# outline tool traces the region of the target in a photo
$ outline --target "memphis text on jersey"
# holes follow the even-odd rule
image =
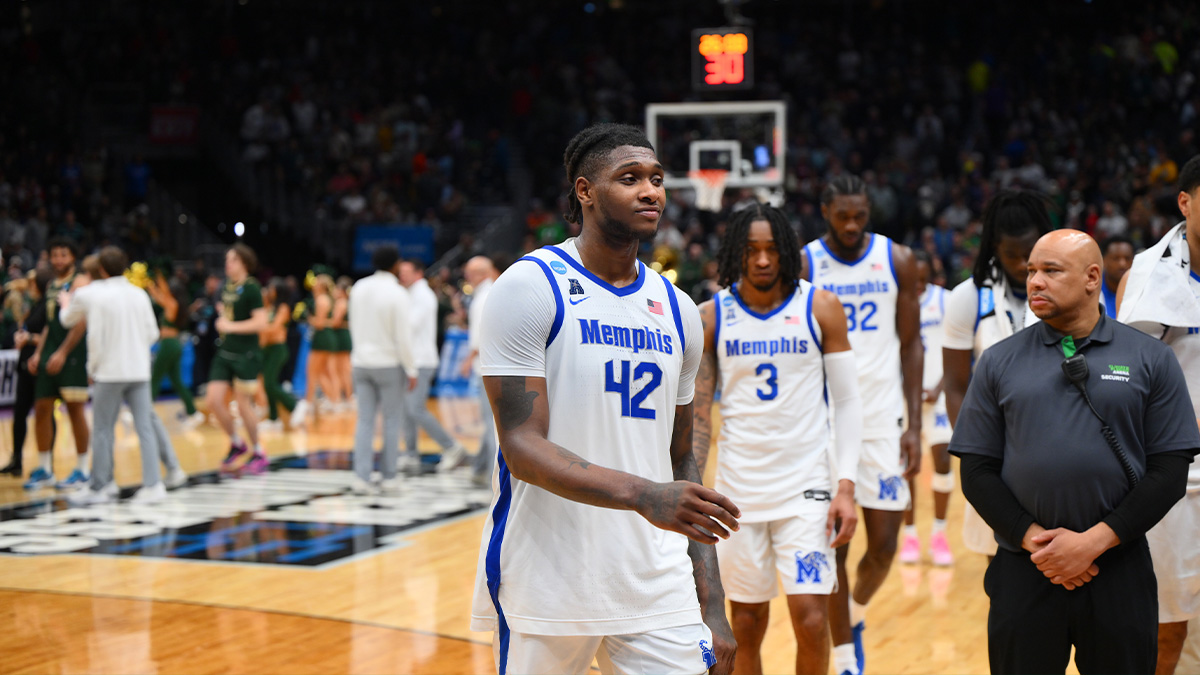
[[[600,344],[632,349],[635,354],[643,350],[656,351],[669,355],[673,353],[673,337],[669,334],[664,334],[661,329],[657,329],[646,326],[638,328],[606,324],[602,324],[596,319],[578,319],[581,330],[581,344]]]
[[[827,283],[821,285],[822,289],[833,293],[840,297],[851,295],[865,295],[877,293],[888,293],[890,290],[888,281],[883,280],[871,280],[858,283],[843,284]]]
[[[768,340],[742,340],[736,339],[724,341],[726,357],[759,355],[772,357],[778,354],[805,354],[808,350],[808,341],[792,337],[786,337]]]

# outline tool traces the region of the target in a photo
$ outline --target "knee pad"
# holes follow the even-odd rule
[[[935,472],[932,476],[931,481],[931,486],[934,492],[943,493],[948,493],[952,492],[955,486],[955,480],[953,472],[949,472],[944,474]]]

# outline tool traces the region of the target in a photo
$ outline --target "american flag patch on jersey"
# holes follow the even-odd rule
[[[872,264],[872,268],[871,266],[872,271],[882,271],[885,267],[880,263],[877,262]]]
[[[800,316],[785,316],[785,324],[790,325],[800,325]]]
[[[652,314],[663,315],[663,308],[661,303],[653,300],[647,299],[647,305],[649,310]]]

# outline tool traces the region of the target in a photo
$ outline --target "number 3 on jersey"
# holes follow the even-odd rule
[[[632,368],[632,379],[631,376],[631,362],[627,360],[620,361],[620,380],[615,377],[614,361],[610,360],[606,364],[606,391],[621,394],[622,416],[652,420],[657,417],[654,408],[643,408],[641,404],[661,383],[662,371],[655,362],[641,362]],[[632,383],[648,375],[649,379],[639,391],[633,393]]]
[[[852,303],[842,303],[846,314],[848,331],[862,330],[863,331],[873,331],[878,330],[878,326],[869,323],[873,318],[877,310],[877,304],[873,301],[865,301],[861,305],[857,306]]]

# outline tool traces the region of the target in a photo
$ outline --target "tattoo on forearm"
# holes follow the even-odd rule
[[[676,414],[673,426],[671,454],[674,477],[678,479],[683,478],[682,473],[697,473],[693,452],[693,416],[690,406],[687,414]],[[700,479],[696,477],[695,482],[699,483]]]
[[[706,354],[701,361],[699,372],[696,381],[696,390],[694,414],[693,441],[692,446],[699,473],[703,475],[709,456],[711,440],[711,413],[713,392],[715,388],[716,377],[715,359]]]
[[[577,465],[585,470],[592,466],[590,462],[570,451],[561,447],[557,447],[558,453],[561,458],[567,461],[567,469],[569,469],[573,466]]]
[[[525,423],[533,413],[533,403],[539,393],[527,391],[524,377],[503,377],[501,381],[501,391],[500,396],[496,403],[501,428],[507,431],[513,430]]]

